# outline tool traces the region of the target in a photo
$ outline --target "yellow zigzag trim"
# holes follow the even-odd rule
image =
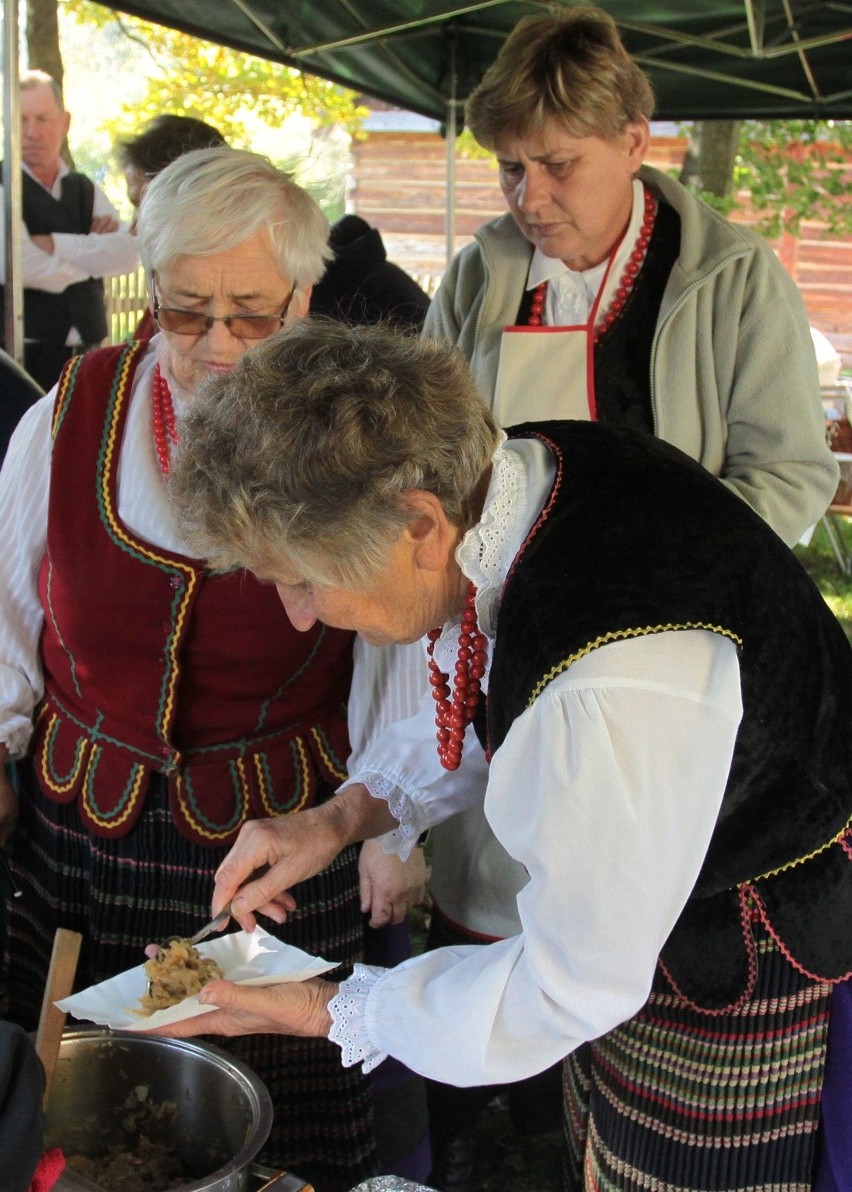
[[[167,558],[154,551],[140,539],[130,538],[124,531],[110,500],[109,479],[112,473],[112,463],[117,447],[117,424],[127,393],[127,380],[130,368],[138,353],[130,352],[123,365],[119,382],[120,399],[115,402],[109,429],[102,476],[102,494],[104,513],[115,536],[127,545],[156,564],[182,571],[187,578],[184,597],[176,618],[169,658],[169,679],[162,719],[162,735],[166,735],[174,714],[175,694],[178,680],[177,647],[183,626],[187,618],[192,596],[198,583],[197,573],[194,569],[173,558]]]
[[[347,777],[347,772],[341,769],[337,766],[328,749],[324,746],[322,738],[316,728],[310,728],[310,734],[315,744],[330,773],[342,781]]]
[[[100,746],[93,745],[89,761],[83,781],[82,788],[84,804],[92,820],[99,825],[112,830],[121,826],[136,809],[143,781],[147,781],[148,772],[144,766],[134,763],[135,775],[125,810],[118,818],[106,818],[98,814],[92,801],[94,776],[94,768],[101,752]]]
[[[528,708],[551,681],[579,659],[589,654],[595,649],[610,642],[643,636],[666,631],[679,630],[702,629],[717,633],[730,639],[738,645],[742,645],[742,639],[732,631],[719,626],[701,622],[687,622],[685,623],[670,623],[613,631],[598,637],[578,651],[556,665],[542,677],[533,689],[527,703]]]
[[[849,831],[852,826],[852,816],[837,835],[807,854],[793,860],[783,865],[750,878],[739,884],[736,888],[741,888],[752,883],[776,876],[784,872],[792,869],[813,859],[840,842]]]
[[[72,380],[76,377],[76,373],[79,368],[79,360],[69,368],[63,371],[55,400],[51,423],[51,436],[54,440],[66,406]]]
[[[269,788],[266,781],[263,764],[259,755],[255,753],[252,758],[255,772],[258,790],[260,795],[261,803],[263,807],[269,815],[274,814],[271,807]]]
[[[245,767],[244,759],[238,757],[235,761],[239,782],[240,807],[238,820],[234,825],[216,832],[207,828],[192,815],[188,802],[185,796],[185,782],[184,777],[180,772],[176,772],[174,776],[175,788],[181,810],[185,820],[198,834],[207,840],[216,842],[234,833],[248,819],[249,807],[249,792]]]
[[[311,798],[313,791],[309,762],[304,743],[302,737],[295,737],[289,744],[297,749],[301,776],[302,798],[287,814],[303,809]],[[271,804],[272,793],[267,783],[262,760],[259,754],[253,754],[252,758],[262,805],[269,816],[277,816],[283,813]]]
[[[309,800],[313,795],[313,786],[310,780],[311,777],[307,754],[304,740],[299,736],[295,741],[297,748],[301,766],[302,780],[302,797],[293,809],[293,811],[298,811],[307,805]]]
[[[67,781],[63,782],[54,776],[54,770],[51,757],[51,750],[59,717],[54,712],[49,717],[48,725],[44,732],[40,748],[41,763],[39,767],[39,775],[52,791],[57,794],[65,794],[76,785],[85,759],[86,745],[86,740],[79,740],[75,748],[75,758]]]

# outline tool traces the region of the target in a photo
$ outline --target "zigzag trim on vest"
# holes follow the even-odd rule
[[[739,997],[725,1007],[709,1009],[700,1005],[685,994],[660,956],[658,960],[658,965],[675,995],[689,1008],[702,1014],[714,1017],[732,1014],[743,1008],[752,998],[757,982],[758,968],[756,944],[750,926],[752,910],[751,891],[742,888],[738,896],[740,915],[740,926],[747,957],[747,976],[745,988]]]
[[[312,775],[305,743],[303,737],[295,737],[288,743],[297,780],[294,799],[286,806],[273,802],[270,780],[265,756],[257,752],[253,757],[258,789],[263,807],[268,816],[273,817],[298,811],[307,806],[314,792],[314,787],[311,781]]]
[[[316,743],[319,752],[329,772],[342,781],[346,779],[347,773],[344,762],[332,750],[326,734],[315,726],[310,728],[310,735]]]
[[[737,888],[741,888],[755,882],[773,877],[811,860],[818,856],[836,844],[840,844],[846,853],[850,856],[850,850],[847,843],[844,839],[852,828],[852,816],[838,834],[809,853],[788,862],[783,865],[747,879],[743,882],[739,883]]]
[[[588,655],[595,649],[610,642],[675,630],[703,629],[727,637],[740,647],[743,641],[736,633],[721,626],[700,622],[687,622],[683,623],[669,623],[652,626],[638,627],[609,632],[596,638],[581,649],[562,661],[546,672],[532,690],[525,706],[530,707],[535,700],[552,680],[581,658]]]
[[[191,776],[188,772],[176,772],[174,776],[175,788],[178,801],[179,813],[197,835],[210,842],[218,842],[232,835],[235,830],[245,822],[249,815],[250,799],[248,779],[243,758],[238,758],[228,763],[231,779],[232,789],[235,795],[234,812],[229,823],[225,825],[215,826],[202,813],[194,794]]]
[[[72,385],[83,359],[83,354],[71,358],[62,371],[55,401],[51,425],[51,437],[54,441],[68,407]]]
[[[94,781],[97,768],[103,751],[99,745],[92,745],[81,789],[83,807],[93,822],[101,827],[115,829],[122,826],[134,812],[139,798],[148,777],[148,771],[142,764],[134,763],[130,771],[127,782],[113,812],[108,815],[99,809],[94,797]]]
[[[826,978],[813,972],[797,960],[773,926],[762,899],[756,889],[749,887],[750,894],[764,928],[776,945],[778,949],[792,967],[807,978],[814,981],[829,985],[836,985],[849,980],[852,975],[852,969],[835,978]]]
[[[129,552],[169,572],[181,574],[185,582],[183,593],[176,591],[172,631],[166,643],[166,655],[168,660],[160,702],[158,731],[163,740],[167,740],[174,713],[179,670],[177,647],[200,578],[196,569],[177,560],[159,553],[136,537],[131,537],[124,529],[119,518],[112,488],[112,483],[117,472],[114,466],[114,458],[119,446],[118,426],[129,391],[129,379],[137,358],[147,346],[142,342],[131,346],[121,360],[110,397],[110,405],[99,464],[98,483],[98,502],[106,527],[116,543]]]
[[[51,713],[42,741],[38,756],[38,770],[43,781],[54,794],[62,795],[73,789],[78,782],[85,759],[87,741],[79,741],[75,749],[74,759],[70,769],[66,775],[59,775],[54,764],[53,749],[59,718],[56,714]],[[48,714],[44,706],[39,714],[39,721]]]

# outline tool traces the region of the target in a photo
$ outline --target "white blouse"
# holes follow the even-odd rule
[[[515,722],[491,762],[484,802],[485,815],[499,841],[530,875],[517,900],[522,933],[490,945],[438,949],[388,970],[359,966],[331,1003],[332,1031],[346,1065],[362,1061],[368,1071],[390,1053],[428,1077],[460,1085],[511,1082],[547,1068],[584,1041],[596,1038],[634,1015],[647,1000],[658,956],[695,883],[718,815],[742,710],[736,649],[729,640],[705,631],[677,631],[606,644],[570,666]],[[477,585],[479,628],[492,642],[501,588],[513,556],[543,505],[552,473],[551,456],[540,442],[514,440],[498,449],[482,522],[461,542],[456,555],[465,574]],[[404,856],[418,833],[468,804],[479,788],[461,778],[469,759],[475,769],[484,764],[468,733],[462,767],[450,781],[430,780],[427,753],[435,754],[433,703],[425,700],[418,714],[379,737],[354,776],[387,801],[400,822],[395,847]],[[436,660],[445,671],[454,659],[459,623],[448,624],[436,646]]]

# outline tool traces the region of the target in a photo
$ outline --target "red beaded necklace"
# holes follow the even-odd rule
[[[643,264],[655,223],[657,204],[647,186],[644,190],[644,213],[638,237],[625,267],[609,308],[601,321],[596,324],[594,332],[595,342],[599,341],[620,315]],[[537,286],[533,292],[530,312],[527,322],[529,326],[541,326],[548,284],[545,280]]]
[[[154,368],[152,414],[153,434],[156,453],[160,468],[164,477],[168,476],[170,468],[170,456],[171,448],[178,443],[174,406],[168,384],[161,372],[159,364]]]
[[[480,695],[480,681],[485,672],[486,652],[486,638],[478,631],[475,604],[476,590],[471,583],[463,612],[458,640],[459,645],[451,699],[448,675],[440,671],[433,658],[434,644],[443,631],[439,628],[429,630],[427,651],[432,693],[436,703],[437,746],[440,763],[448,770],[457,770],[461,760],[465,730],[474,718]]]

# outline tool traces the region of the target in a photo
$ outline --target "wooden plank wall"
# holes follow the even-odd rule
[[[432,290],[444,268],[446,259],[445,208],[446,153],[444,140],[434,132],[370,132],[365,139],[352,144],[353,167],[348,206],[381,231],[390,257],[417,277],[426,288]],[[799,238],[785,236],[775,246],[784,265],[799,285],[813,325],[824,332],[840,353],[845,368],[852,373],[852,240],[829,240],[822,237],[822,228],[814,223],[804,223]],[[492,160],[456,160],[456,193],[455,250],[462,248],[481,224],[506,210]],[[647,162],[663,170],[681,167],[686,140],[674,137],[654,137]],[[746,224],[754,220],[747,212],[733,217]]]

